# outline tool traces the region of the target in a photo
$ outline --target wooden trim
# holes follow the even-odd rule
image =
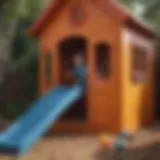
[[[60,9],[58,8],[61,8],[62,4],[64,4],[65,0],[55,0],[57,1],[53,1],[49,6],[49,7],[46,8],[42,14],[33,24],[29,29],[27,33],[28,33],[29,36],[33,36],[38,37],[41,31],[47,22],[48,23],[51,19],[52,18],[53,20],[53,15],[56,16],[56,12]]]
[[[92,125],[89,123],[77,123],[73,121],[71,122],[58,122],[52,127],[50,131],[53,133],[70,133],[77,134],[90,133],[95,134],[93,133],[97,134],[101,132],[107,132],[114,133],[118,133],[118,129],[110,130],[103,128],[102,130],[102,126],[98,126]]]

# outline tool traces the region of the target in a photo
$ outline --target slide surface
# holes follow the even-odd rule
[[[65,86],[59,86],[55,88],[46,95],[39,100],[24,114],[4,132],[0,134],[0,152],[12,153],[13,154],[23,154],[27,152],[34,142],[36,142],[54,123],[70,106],[82,96],[84,91],[82,86],[78,85],[76,85],[71,87]]]

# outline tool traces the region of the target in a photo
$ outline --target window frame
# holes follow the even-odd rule
[[[148,79],[148,52],[146,47],[142,45],[134,44],[132,44],[131,49],[131,81],[134,83],[145,83]],[[134,51],[137,50],[137,53]],[[138,74],[141,74],[140,77]],[[137,73],[137,77],[136,76]]]
[[[108,80],[111,76],[111,71],[112,73],[111,68],[111,45],[109,43],[105,42],[99,42],[95,44],[94,51],[95,55],[94,53],[95,59],[95,72],[96,76],[98,73],[98,77],[101,76],[99,77],[103,80]],[[99,65],[102,61],[103,62],[102,67],[104,70],[105,71],[100,71],[101,69],[100,70],[101,66],[100,68]],[[106,57],[102,60],[100,59],[98,59],[102,57]],[[102,56],[98,56],[99,54],[103,54],[102,55]],[[104,53],[101,52],[105,52],[105,54],[106,55],[103,55]],[[100,73],[103,72],[105,73]]]
[[[53,67],[52,62],[53,64],[53,59],[52,52],[50,51],[46,51],[44,57],[45,55],[45,77],[47,85],[51,85],[52,81],[52,75]]]

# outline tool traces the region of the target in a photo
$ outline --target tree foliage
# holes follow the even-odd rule
[[[37,41],[28,37],[27,32],[28,29],[33,22],[37,15],[41,12],[44,7],[45,3],[47,3],[47,0],[9,0],[5,0],[5,2],[1,3],[0,7],[3,8],[2,14],[3,20],[5,17],[5,21],[6,21],[10,24],[14,17],[15,20],[16,18],[16,27],[14,31],[14,35],[12,41],[11,51],[12,63],[16,65],[16,69],[21,71],[21,67],[27,78],[29,85],[27,89],[28,90],[28,97],[27,95],[25,99],[19,99],[19,100],[11,98],[11,99],[4,103],[5,104],[2,110],[2,108],[1,107],[1,111],[3,111],[4,116],[6,116],[10,118],[15,118],[22,112],[26,109],[29,103],[33,103],[31,102],[36,99],[37,95],[37,80],[38,82],[37,76],[38,78],[37,71],[37,54],[38,52]],[[14,89],[23,87],[22,81],[21,84],[17,84],[17,87]],[[15,11],[15,4],[14,6],[15,1],[18,5],[16,9]],[[3,27],[4,29],[5,31],[5,27]],[[13,75],[12,73],[9,74]],[[16,90],[15,93],[16,95]]]

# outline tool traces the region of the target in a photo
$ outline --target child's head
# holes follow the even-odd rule
[[[74,60],[73,58],[74,64],[74,65],[78,66],[83,64],[84,62],[84,58],[82,53],[78,53],[74,55]]]

